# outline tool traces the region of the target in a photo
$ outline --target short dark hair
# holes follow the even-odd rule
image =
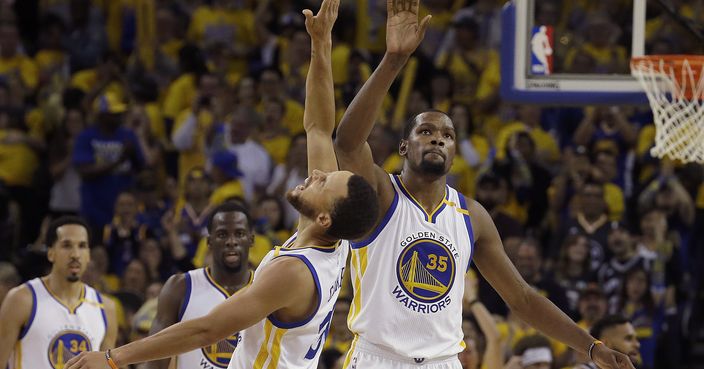
[[[84,227],[87,233],[88,237],[88,243],[90,247],[91,241],[91,233],[90,228],[88,224],[82,217],[74,216],[61,216],[61,217],[54,219],[49,225],[46,232],[45,240],[45,244],[47,248],[51,248],[57,240],[58,236],[57,232],[58,228],[67,225],[78,225]]]
[[[372,186],[360,175],[352,175],[348,181],[348,193],[347,197],[336,201],[331,212],[331,225],[326,232],[331,236],[341,239],[352,240],[357,239],[365,235],[372,227],[376,222],[378,215],[378,201],[376,192]]]
[[[208,219],[207,228],[209,233],[212,233],[212,228],[213,220],[217,214],[222,213],[238,212],[244,214],[247,220],[247,223],[250,230],[252,229],[253,222],[248,209],[246,205],[239,201],[227,201],[217,206],[211,211]]]
[[[408,139],[416,124],[416,121],[418,117],[422,114],[429,113],[440,113],[446,116],[452,121],[448,114],[446,112],[439,110],[435,109],[431,109],[422,112],[410,118],[406,123],[403,130],[403,139]]]
[[[610,328],[631,322],[624,315],[616,314],[606,316],[595,323],[590,330],[590,334],[595,338],[598,339],[602,338],[604,331]]]

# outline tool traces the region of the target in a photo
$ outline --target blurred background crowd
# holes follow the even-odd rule
[[[210,207],[234,199],[246,203],[253,213],[255,238],[249,260],[253,268],[270,249],[290,237],[297,216],[282,194],[306,178],[306,138],[302,127],[305,78],[310,56],[310,43],[300,10],[319,6],[312,0],[0,0],[0,302],[9,288],[47,271],[43,231],[51,218],[65,214],[81,214],[93,228],[92,259],[84,280],[120,303],[120,344],[148,333],[160,288],[169,275],[209,264],[209,254],[203,238]],[[447,182],[486,207],[494,219],[507,253],[524,278],[587,329],[606,314],[621,313],[635,326],[644,368],[686,368],[704,344],[704,166],[655,159],[648,154],[656,133],[648,106],[565,107],[510,104],[499,97],[501,10],[504,0],[423,0],[421,12],[434,14],[425,39],[386,99],[369,141],[377,164],[394,173],[403,165],[396,149],[404,121],[431,107],[448,113],[457,127],[458,151]],[[556,34],[555,71],[578,73],[628,73],[631,0],[571,1],[541,0],[535,10],[536,23],[553,25]],[[339,119],[384,53],[385,0],[345,0],[333,33],[333,70]],[[467,311],[465,331],[468,350],[462,354],[465,368],[479,368],[486,348],[497,345],[505,356],[521,355],[536,333],[513,315],[477,272],[478,298],[492,315],[488,325]],[[649,3],[646,28],[647,53],[703,53],[702,44],[659,7]],[[330,368],[352,339],[345,325],[351,287],[339,302],[321,367]],[[552,355],[547,367],[571,367],[581,360],[562,344],[546,341]],[[680,16],[704,23],[703,1],[670,0]]]

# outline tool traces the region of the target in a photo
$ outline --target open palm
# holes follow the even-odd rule
[[[338,15],[338,11],[340,0],[323,0],[321,7],[317,14],[313,16],[312,10],[306,9],[303,12],[305,19],[305,26],[308,33],[314,39],[322,39],[326,37],[330,38],[331,31]]]
[[[396,54],[409,55],[413,53],[423,39],[431,16],[429,15],[425,17],[419,22],[418,18],[419,10],[419,0],[387,0],[387,24],[386,43],[388,53]]]

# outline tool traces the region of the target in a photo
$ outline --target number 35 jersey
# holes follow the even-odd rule
[[[391,175],[391,180],[395,192],[393,202],[375,230],[365,240],[351,243],[351,275],[354,291],[354,296],[348,319],[349,329],[360,339],[403,357],[431,359],[453,355],[464,350],[462,326],[462,301],[464,289],[464,276],[469,267],[474,241],[470,217],[464,196],[447,185],[444,199],[431,213],[427,213],[406,188],[398,176]]]
[[[241,332],[240,339],[229,365],[229,369],[259,369],[263,368],[274,369],[316,369],[323,346],[330,327],[334,306],[339,294],[348,253],[350,248],[345,240],[338,245],[320,247],[290,248],[285,246],[293,241],[294,236],[282,246],[270,251],[262,261],[254,275],[255,282],[259,273],[276,258],[289,257],[297,258],[306,264],[315,282],[318,300],[316,309],[306,318],[298,322],[281,322],[272,315]]]

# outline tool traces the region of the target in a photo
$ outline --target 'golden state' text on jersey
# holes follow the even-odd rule
[[[230,369],[282,369],[316,369],[321,352],[330,327],[334,306],[339,294],[349,248],[344,240],[340,245],[299,248],[278,247],[267,254],[255,273],[254,279],[273,259],[285,257],[297,258],[305,263],[313,277],[317,289],[318,305],[315,311],[305,319],[299,322],[289,323],[279,321],[272,315],[241,332],[241,338],[229,366]]]
[[[187,321],[207,315],[214,307],[223,302],[230,296],[226,289],[219,285],[213,278],[208,268],[200,268],[185,273],[186,292],[179,314],[179,321]],[[239,333],[235,332],[231,336],[212,345],[181,354],[177,358],[177,369],[206,369],[227,368],[237,343]],[[252,279],[252,274],[250,274],[250,284]]]
[[[446,186],[445,198],[432,213],[428,214],[406,188],[398,176],[390,175],[395,194],[391,205],[375,230],[363,241],[351,243],[351,275],[354,291],[354,296],[348,318],[349,329],[356,335],[351,348],[353,352],[356,341],[360,340],[402,357],[415,358],[419,360],[440,358],[457,354],[464,349],[462,326],[462,302],[464,287],[464,276],[469,267],[474,243],[472,227],[465,197],[451,187]]]
[[[47,286],[42,279],[36,278],[26,283],[27,288],[31,291],[33,300],[32,309],[28,322],[21,332],[20,337],[13,353],[13,359],[10,363],[10,368],[19,369],[63,369],[67,361],[85,351],[99,351],[107,330],[107,320],[102,301],[102,296],[94,289],[84,284],[79,305],[72,309],[64,305]]]

